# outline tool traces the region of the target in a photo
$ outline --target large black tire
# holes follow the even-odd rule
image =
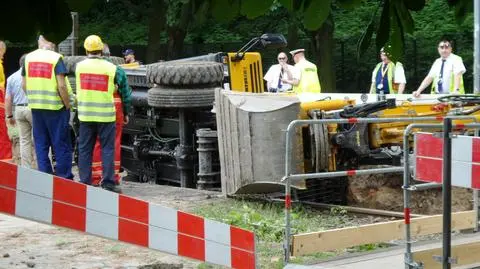
[[[86,59],[86,56],[67,56],[63,57],[63,60],[67,69],[68,74],[70,75],[74,75],[75,73],[76,64],[79,62],[84,61],[82,60]]]
[[[223,81],[223,66],[221,63],[211,62],[200,61],[196,62],[166,62],[147,65],[146,75],[148,83],[154,83],[158,85],[173,86],[181,86],[179,87],[197,85],[208,85],[221,86],[221,82]]]
[[[75,72],[76,64],[86,59],[86,56],[66,56],[62,58],[65,64],[69,75],[73,75]],[[124,64],[125,62],[123,58],[114,56],[111,56],[106,59],[116,65]]]
[[[115,56],[111,56],[109,57],[105,58],[114,64],[117,65],[125,64],[125,62],[124,58]]]
[[[148,91],[148,102],[149,106],[163,108],[167,107],[176,108],[206,107],[209,107],[213,106],[215,95],[214,97],[215,88],[193,89],[175,89],[159,87],[155,87]]]

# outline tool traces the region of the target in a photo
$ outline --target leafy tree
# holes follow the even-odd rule
[[[26,40],[33,41],[39,34],[43,34],[50,40],[57,43],[65,39],[71,33],[72,27],[72,20],[70,15],[70,11],[85,11],[89,9],[94,0],[39,0],[35,1],[23,0],[18,0],[14,1],[10,1],[2,6],[2,16],[0,16],[0,38],[14,42],[25,42]]]

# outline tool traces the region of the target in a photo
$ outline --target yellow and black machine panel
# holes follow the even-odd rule
[[[260,53],[256,52],[247,52],[245,53],[228,53],[228,64],[230,79],[230,87],[232,91],[240,92],[259,93],[264,93],[264,85],[263,74],[262,61]]]

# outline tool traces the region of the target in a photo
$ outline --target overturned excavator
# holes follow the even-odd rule
[[[480,118],[480,96],[440,96],[430,95],[414,100],[411,95],[382,96],[353,94],[315,94],[299,96],[290,93],[280,94],[264,93],[263,71],[261,54],[252,50],[286,47],[286,40],[282,35],[266,34],[250,41],[237,52],[225,53],[221,52],[190,58],[135,67],[124,67],[133,90],[130,122],[124,129],[122,140],[122,166],[128,173],[126,180],[164,184],[193,188],[221,190],[226,194],[243,193],[264,193],[281,191],[285,160],[285,130],[290,122],[297,119],[380,117],[412,117],[458,115],[471,115]],[[399,165],[403,151],[402,147],[403,131],[409,122],[395,122],[374,124],[337,124],[306,126],[298,130],[294,153],[294,166],[298,172],[338,171],[356,169],[363,165]],[[342,204],[346,203],[347,178],[337,178],[323,181],[308,180],[297,184],[299,199],[312,201]],[[74,63],[79,57],[64,57],[69,70],[74,72]]]

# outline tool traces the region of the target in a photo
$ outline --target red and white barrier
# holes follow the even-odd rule
[[[256,268],[255,241],[254,233],[246,230],[159,205],[136,199],[128,196],[107,191],[100,188],[89,186],[4,162],[0,160],[0,212],[40,222],[68,228],[106,238],[125,242],[193,259],[234,268]]]
[[[452,138],[452,185],[467,188],[480,189],[480,137],[464,136],[460,135]],[[415,178],[420,181],[433,182],[442,183],[443,177],[443,139],[436,137],[430,133],[415,133],[415,169],[416,173]]]

